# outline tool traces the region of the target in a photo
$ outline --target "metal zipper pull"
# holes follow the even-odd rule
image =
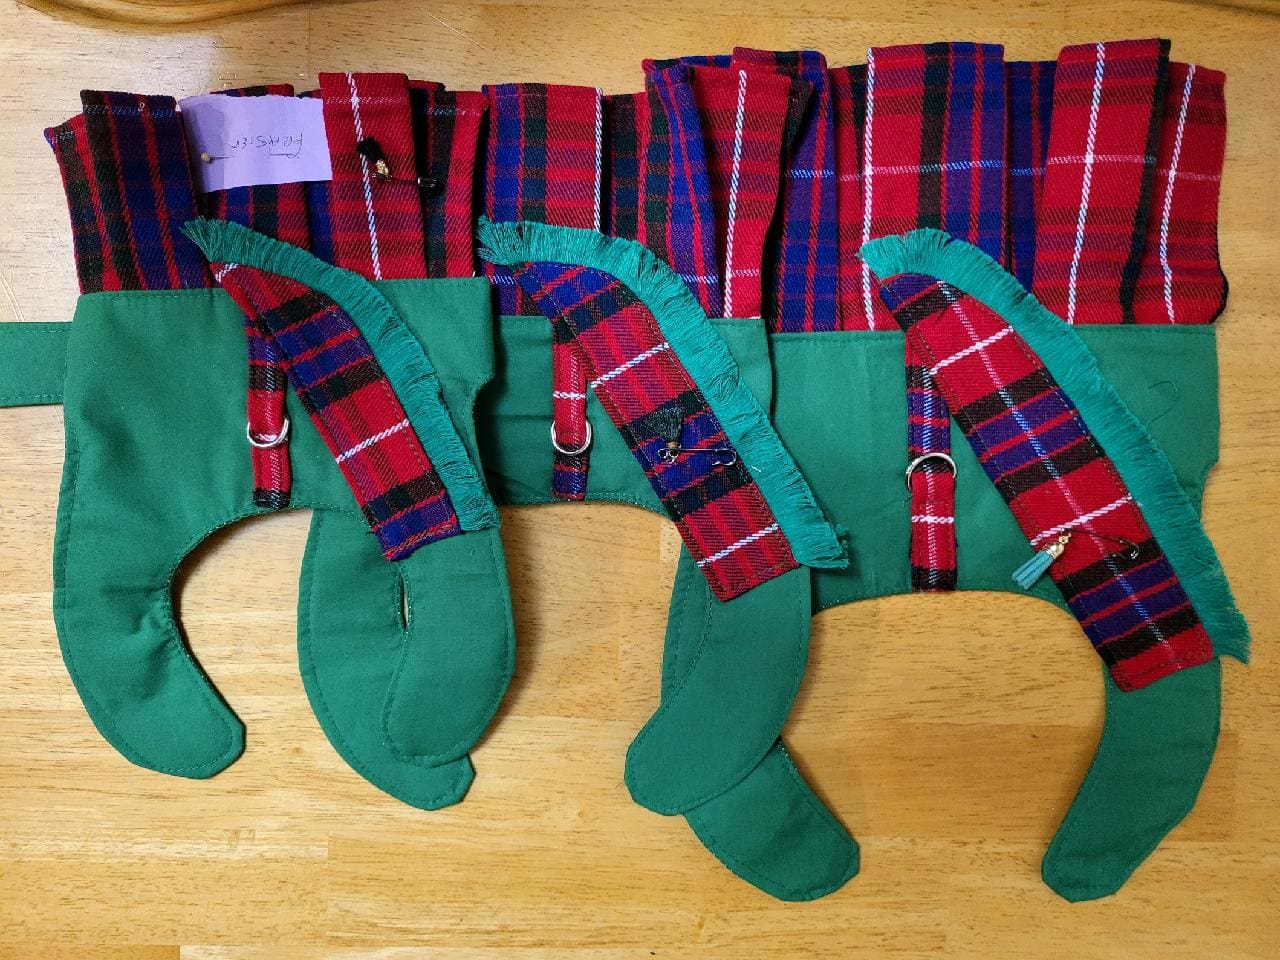
[[[393,176],[390,166],[380,145],[374,137],[366,137],[356,143],[357,152],[371,165],[374,178],[382,182],[413,184],[431,194],[438,192],[441,186],[440,181],[431,177],[402,178]]]

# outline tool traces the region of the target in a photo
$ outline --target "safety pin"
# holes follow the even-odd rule
[[[426,177],[403,178],[394,176],[383,152],[375,137],[367,137],[356,143],[357,152],[372,165],[374,178],[382,182],[412,184],[430,193],[436,193],[442,184],[436,178]]]
[[[659,450],[658,455],[663,462],[669,464],[673,463],[683,454],[729,454],[729,459],[718,458],[712,466],[730,466],[738,462],[738,456],[735,450],[730,447],[688,448],[682,447],[677,440],[667,441],[665,446]]]

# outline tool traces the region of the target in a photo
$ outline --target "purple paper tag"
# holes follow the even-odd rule
[[[210,94],[182,99],[179,105],[197,188],[202,193],[244,186],[332,180],[332,169],[321,100],[277,95],[238,97]]]

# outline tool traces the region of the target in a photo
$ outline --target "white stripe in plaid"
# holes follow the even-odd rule
[[[593,390],[600,385],[611,380],[660,353],[670,349],[669,344],[665,341],[648,349],[590,382],[590,386]]]
[[[1168,259],[1168,239],[1173,193],[1182,146],[1185,124],[1195,70],[1195,65],[1189,65],[1187,75],[1181,97],[1178,121],[1163,205],[1160,233],[1159,256],[1164,278],[1163,291],[1168,319],[1171,324],[1176,322],[1172,294],[1172,272]]]
[[[1078,215],[1075,243],[1068,284],[1068,300],[1067,323],[1074,323],[1075,313],[1077,276],[1083,245],[1091,185],[1098,117],[1105,60],[1105,46],[1099,41],[1096,45],[1096,64],[1085,155],[1080,204]]]

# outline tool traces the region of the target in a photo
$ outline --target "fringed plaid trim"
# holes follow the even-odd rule
[[[1212,644],[1185,591],[1128,488],[1070,400],[1026,342],[1004,319],[974,298],[935,278],[919,274],[902,274],[885,281],[881,292],[948,402],[955,419],[1034,549],[1041,549],[1064,534],[1071,534],[1064,551],[1048,570],[1121,690],[1139,689],[1175,671],[1207,662],[1213,655]]]
[[[792,82],[786,77],[744,68],[692,68],[692,84],[703,130],[716,224],[717,258],[723,266],[723,307],[712,315],[732,317],[758,317],[762,315],[762,272],[766,239],[779,196],[780,148]]]
[[[249,362],[249,385],[247,401],[248,432],[258,440],[250,449],[253,472],[253,501],[255,505],[272,509],[282,509],[290,503],[291,471],[288,436],[285,432],[285,394],[287,378],[273,342],[262,337],[250,316],[245,314],[245,325]],[[202,198],[206,217],[239,223],[256,231],[304,249],[309,248],[309,230],[304,183],[285,183],[244,186],[206,193]],[[221,91],[224,95],[238,97],[261,96],[293,96],[291,85],[266,85]]]
[[[646,86],[646,97],[636,103],[644,108],[637,111],[639,166],[639,211],[635,236],[618,235],[639,241],[670,265],[689,288],[707,315],[715,313],[723,302],[715,246],[715,223],[703,136],[694,92],[689,79],[689,67],[678,65],[654,72]]]
[[[413,116],[417,175],[428,183],[420,192],[425,235],[427,277],[467,277],[475,274],[473,209],[477,153],[481,126],[487,106],[487,98],[480,92],[448,92],[439,85],[411,81],[409,93]]]
[[[127,290],[196,288],[209,286],[210,278],[198,250],[180,231],[181,225],[196,215],[195,196],[184,134],[173,97],[82,90],[84,150],[79,154],[91,179],[104,239],[103,289]]]
[[[1009,147],[1007,239],[1006,244],[1008,270],[1028,289],[1032,286],[1036,247],[1036,226],[1040,214],[1053,92],[1055,61],[1028,62],[1006,63],[1006,83],[1008,102]]]
[[[780,225],[773,265],[764,277],[772,329],[784,331],[834,330],[838,325],[837,287],[838,231],[835,136],[831,86],[824,56],[815,51],[778,52],[736,47],[732,56],[735,65],[772,70],[794,79],[791,119],[795,132],[787,153],[780,200]]]
[[[1046,307],[1070,323],[1132,323],[1134,293],[1147,233],[1168,70],[1168,40],[1139,40],[1066,47],[1060,54],[1055,72],[1053,113],[1037,237],[1033,292]]]
[[[627,286],[603,271],[569,264],[527,263],[514,267],[514,277],[552,321],[557,341],[577,344],[596,396],[624,437],[717,597],[726,601],[797,565],[789,544],[753,477],[743,464],[705,398],[668,343],[652,313]]]
[[[460,533],[462,528],[450,498],[386,375],[351,317],[335,301],[289,278],[242,265],[214,263],[213,270],[220,283],[277,349],[291,384],[337,462],[387,560],[401,560],[425,544]]]
[[[1227,285],[1219,265],[1217,242],[1217,211],[1226,129],[1223,73],[1178,63],[1170,63],[1144,247],[1132,300],[1132,318],[1138,323],[1209,323],[1218,317],[1225,305]]]
[[[372,280],[426,277],[423,235],[423,214],[417,172],[408,82],[404,75],[375,73],[321,73],[320,88],[333,171],[328,216],[334,263]],[[377,166],[367,154],[371,140],[385,160],[387,176],[379,176]],[[356,145],[366,144],[365,154]]]
[[[487,216],[496,222],[523,220],[600,231],[602,224],[604,106],[601,92],[594,88],[529,83],[485,86],[490,108],[486,202]],[[589,460],[586,409],[587,377],[574,343],[555,339],[552,358],[554,451],[551,490],[559,500],[585,499]],[[540,314],[538,304],[516,284],[508,268],[485,261],[485,273],[497,287],[502,314]]]

